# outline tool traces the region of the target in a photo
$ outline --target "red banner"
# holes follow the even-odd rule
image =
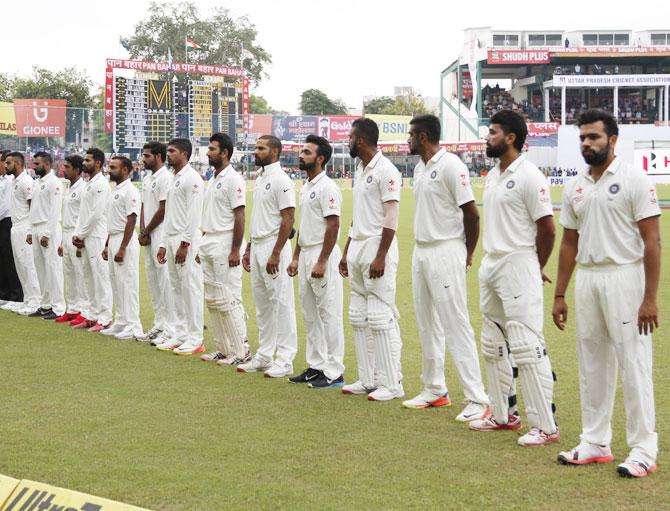
[[[249,124],[250,104],[249,83],[249,79],[246,77],[244,77],[242,83],[242,110],[243,128],[243,132],[245,136],[249,133]]]
[[[14,102],[16,121],[17,137],[24,137],[60,138],[65,136],[66,128],[66,114],[67,100],[45,99],[15,99]]]
[[[528,132],[528,137],[547,137],[553,135],[557,133],[560,125],[560,123],[556,122],[527,122]]]
[[[333,115],[329,116],[319,116],[318,123],[318,134],[331,142],[341,142],[348,141],[348,138],[352,123],[357,117],[353,116],[340,116]]]
[[[113,133],[113,113],[114,109],[113,100],[113,70],[109,66],[106,70],[105,81],[104,123],[104,133]]]
[[[245,77],[245,69],[225,66],[189,63],[172,63],[172,69],[169,69],[169,62],[149,62],[134,60],[110,59],[106,59],[106,64],[108,68],[123,69],[128,69],[143,72],[151,72],[166,73],[170,71],[176,73],[190,73],[202,75]]]
[[[502,64],[546,64],[550,63],[550,54],[548,50],[497,50],[489,49],[488,54],[487,63],[495,65]]]
[[[564,48],[551,52],[551,57],[571,57],[577,55],[581,57],[590,57],[620,55],[629,57],[634,56],[646,56],[650,55],[657,56],[670,56],[670,46],[642,47],[635,47],[631,46],[625,47],[609,47],[611,46],[597,47],[593,47],[574,47]]]
[[[463,71],[462,76],[462,94],[464,98],[471,98],[473,95],[472,79],[469,71]]]

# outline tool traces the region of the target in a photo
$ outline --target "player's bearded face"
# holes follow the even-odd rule
[[[604,163],[607,159],[608,155],[610,151],[610,142],[608,138],[606,145],[600,150],[594,147],[590,147],[582,150],[582,155],[586,163],[590,165],[600,165]]]
[[[219,154],[220,155],[212,154],[208,153],[208,162],[210,166],[216,167],[220,166],[223,162],[222,156]]]
[[[349,138],[349,153],[352,158],[354,158],[358,157],[357,138],[355,135],[350,135]]]
[[[299,166],[300,170],[309,171],[307,172],[312,171],[315,169],[316,163],[315,161],[307,162],[301,157],[299,159]]]

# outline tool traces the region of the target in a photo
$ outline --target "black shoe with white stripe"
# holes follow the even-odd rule
[[[290,378],[287,380],[291,383],[300,384],[309,383],[324,375],[321,371],[309,367],[299,375]]]

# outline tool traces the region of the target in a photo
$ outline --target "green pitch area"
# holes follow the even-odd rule
[[[373,403],[360,396],[344,396],[337,390],[314,390],[253,374],[242,374],[197,359],[162,353],[136,341],[119,341],[0,310],[0,474],[36,480],[157,510],[280,509],[571,509],[662,509],[670,500],[670,392],[670,322],[670,275],[664,270],[660,287],[661,328],[654,340],[657,423],[661,449],[657,473],[644,480],[623,480],[615,472],[615,466],[564,467],[556,463],[557,452],[575,446],[581,428],[574,334],[574,309],[566,333],[559,333],[549,318],[553,285],[545,288],[545,335],[558,380],[555,394],[562,437],[560,443],[532,449],[516,446],[517,432],[477,433],[454,421],[463,397],[449,356],[446,371],[454,407],[422,411],[401,409],[400,402]],[[411,291],[411,266],[413,198],[410,190],[402,191],[397,305],[401,311],[404,385],[408,398],[420,392],[420,347],[415,328]],[[615,407],[613,450],[619,462],[627,455],[623,407],[620,394]],[[481,327],[476,270],[468,275],[471,318],[477,334]],[[252,346],[256,348],[257,334],[249,276],[245,274],[244,295]],[[345,312],[347,382],[356,380],[355,350]],[[152,314],[146,281],[141,284],[142,321],[147,330],[151,325]],[[298,314],[299,352],[294,365],[296,372],[304,368],[304,330]],[[662,220],[666,264],[670,234],[670,213],[665,211]],[[351,192],[345,192],[343,226],[350,222]],[[560,230],[547,273],[555,278]],[[670,198],[670,188],[659,187],[661,197]],[[206,331],[207,348],[214,348],[210,330]],[[561,191],[555,189],[552,196],[557,203]],[[482,253],[478,246],[476,269]]]

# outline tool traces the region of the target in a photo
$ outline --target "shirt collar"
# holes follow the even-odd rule
[[[127,179],[122,182],[123,183],[117,184],[116,189],[118,190],[122,188],[126,187],[127,183],[131,182],[130,181],[130,178]]]
[[[516,172],[521,164],[525,161],[525,154],[520,154],[518,158],[513,161],[507,168],[505,171],[502,171],[500,167],[500,162],[496,163],[496,167],[501,175],[507,172],[512,173]]]
[[[325,174],[326,176],[326,171],[324,170],[322,170],[314,179],[310,181],[308,180],[305,184],[312,186],[316,185],[323,177]]]
[[[181,176],[185,174],[189,169],[190,171],[190,164],[187,163],[176,175],[177,176]]]
[[[262,166],[258,173],[262,176],[263,175],[269,175],[277,171],[281,171],[281,165],[279,161],[270,164],[263,167]]]
[[[377,151],[373,158],[370,161],[367,166],[364,166],[362,161],[363,160],[359,161],[359,169],[364,169],[362,170],[370,169],[370,170],[374,169],[377,164],[379,161],[382,155],[382,151]]]
[[[428,163],[437,163],[446,153],[446,149],[442,146],[434,156],[430,159]]]
[[[84,181],[82,177],[80,176],[78,180],[74,183],[71,185],[70,189],[72,190],[81,186]]]
[[[223,179],[229,172],[232,168],[232,165],[229,164],[223,169],[222,170],[214,179],[215,180]]]
[[[601,176],[601,179],[607,172],[613,175],[616,174],[619,169],[621,161],[619,157],[615,157],[615,158],[612,162],[603,173]],[[590,167],[587,167],[583,172],[583,176],[590,181],[595,182],[592,176],[591,177]]]
[[[156,171],[152,173],[150,177],[152,180],[157,178],[163,171],[166,171],[167,173],[167,169],[165,165],[164,165]]]

